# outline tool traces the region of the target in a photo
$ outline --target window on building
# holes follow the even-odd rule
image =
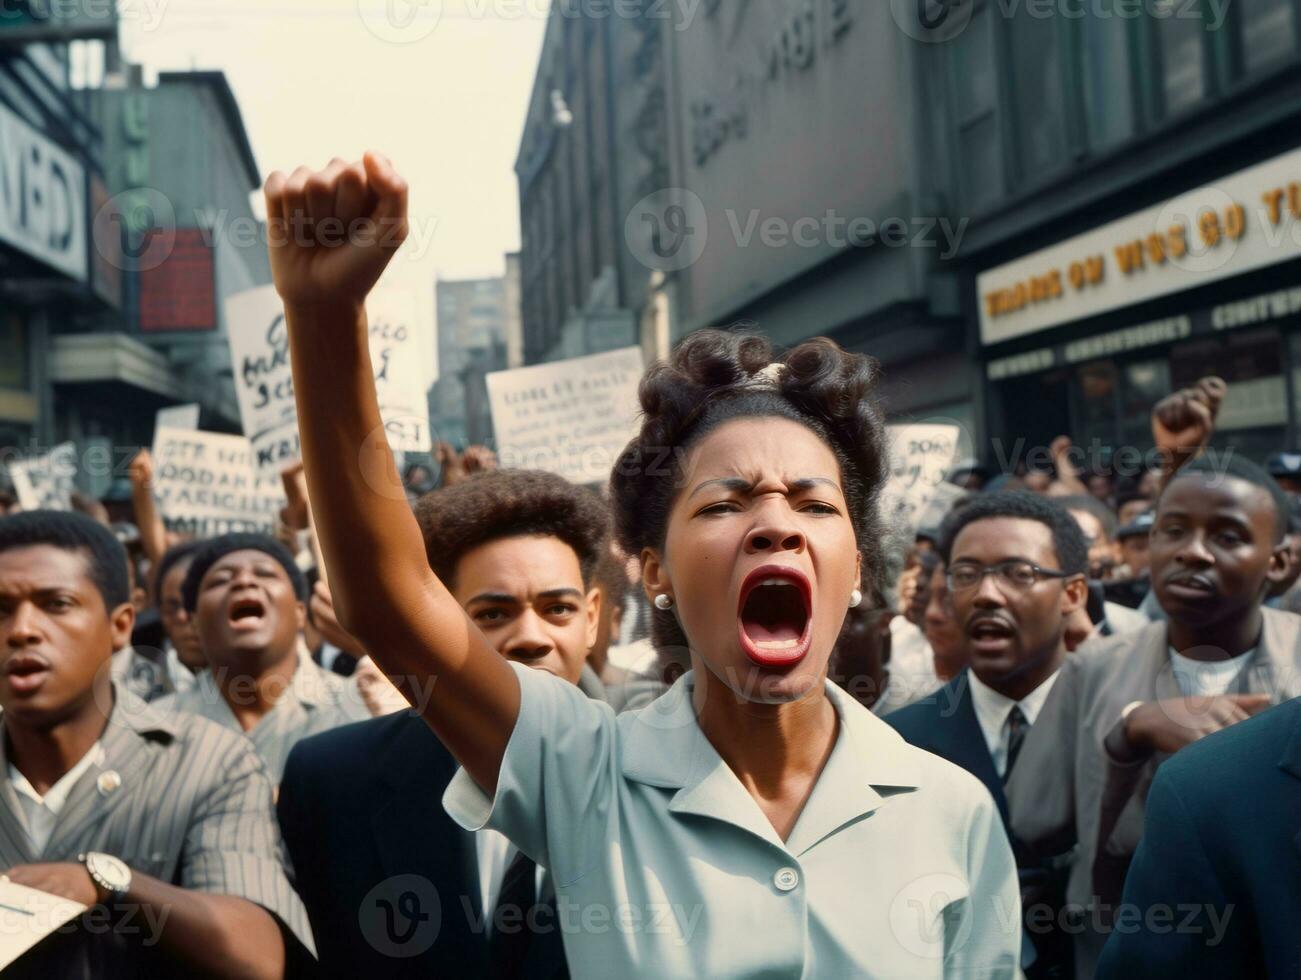
[[[952,43],[954,47],[952,85],[956,95],[958,142],[958,168],[964,182],[964,196],[970,208],[975,209],[997,202],[1004,194],[1002,150],[997,111],[997,79],[993,32],[994,15],[990,4],[975,10],[968,26]]]
[[[1089,447],[1096,440],[1100,446],[1112,446],[1117,436],[1118,370],[1114,361],[1106,360],[1081,365],[1075,372],[1073,425],[1071,433],[1077,446]]]
[[[1234,8],[1238,18],[1239,53],[1242,70],[1247,74],[1274,67],[1282,61],[1295,56],[1297,43],[1295,1],[1291,0],[1236,0]]]
[[[1115,6],[1125,0],[1096,0],[1097,14],[1081,20],[1077,61],[1087,125],[1087,138],[1091,149],[1097,150],[1109,147],[1131,137],[1135,131],[1134,83],[1131,50],[1133,40],[1132,19],[1116,15]]]
[[[1151,413],[1153,406],[1171,392],[1169,361],[1163,357],[1127,365],[1124,371],[1123,404],[1121,424],[1122,445],[1145,450],[1152,446]]]
[[[0,387],[19,389],[26,389],[28,385],[28,355],[26,327],[20,315],[14,312],[0,314],[0,351],[4,351],[4,356],[0,358]]]
[[[1166,116],[1174,115],[1199,102],[1207,95],[1207,44],[1208,34],[1202,0],[1155,0],[1151,8],[1160,65],[1160,85]]]
[[[1016,127],[1022,174],[1030,182],[1061,165],[1065,158],[1063,87],[1057,17],[1044,17],[1036,9],[1026,8],[1010,21],[1010,49],[1013,60],[1013,100],[1016,117]]]
[[[1276,329],[1267,328],[1188,342],[1173,348],[1170,360],[1172,390],[1184,387],[1207,375],[1216,375],[1228,382],[1228,390],[1217,417],[1213,447],[1242,452],[1253,459],[1262,460],[1270,453],[1285,448],[1288,411],[1285,380],[1281,372],[1281,340]]]

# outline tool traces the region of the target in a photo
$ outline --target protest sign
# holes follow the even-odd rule
[[[928,504],[954,462],[958,451],[959,426],[950,424],[909,424],[888,426],[892,457],[892,474],[883,495],[883,514],[916,533]]]
[[[287,333],[281,300],[272,285],[232,295],[226,302],[227,321],[236,389],[244,433],[252,444],[256,471],[273,476],[301,457]],[[428,451],[430,443],[427,391],[432,382],[433,348],[431,321],[412,291],[397,288],[376,290],[367,300],[371,358],[376,378],[376,391],[390,446],[395,450]]]
[[[253,468],[251,445],[246,437],[190,430],[164,428],[157,431],[152,451],[155,462],[154,492],[166,529],[204,538],[230,532],[272,533],[285,500],[279,477],[257,474]]]
[[[559,474],[576,483],[606,482],[619,455],[636,432],[639,407],[637,392],[643,369],[641,348],[631,347],[591,356],[488,374],[487,384],[499,459],[502,467],[540,469]]]
[[[75,443],[67,442],[56,447],[47,454],[36,458],[9,462],[8,469],[21,507],[25,510],[49,509],[54,510],[69,510],[71,506],[71,496],[75,489],[75,480],[77,469],[77,455]]]
[[[187,430],[199,429],[200,407],[197,403],[188,403],[159,409],[156,415],[155,431],[167,428]]]

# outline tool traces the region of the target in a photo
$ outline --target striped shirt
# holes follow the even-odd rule
[[[73,784],[43,847],[36,848],[27,832],[18,795],[10,779],[0,779],[0,868],[32,863],[76,861],[83,852],[96,851],[116,856],[135,872],[187,889],[248,899],[275,915],[309,950],[315,951],[305,911],[291,884],[273,805],[272,787],[263,764],[245,740],[201,719],[168,717],[125,688],[115,685],[115,702],[100,741],[102,751]],[[97,946],[95,976],[120,963]],[[126,939],[111,933],[104,937],[119,958],[127,955]],[[59,960],[58,976],[78,976],[86,971]],[[0,772],[8,769],[7,741],[0,732]],[[76,956],[92,955],[82,948]]]
[[[297,667],[289,683],[270,711],[250,730],[245,731],[222,694],[211,667],[202,672],[193,688],[160,700],[157,707],[164,712],[180,711],[195,714],[248,737],[266,765],[270,778],[278,787],[289,754],[295,744],[302,739],[351,722],[369,719],[371,715],[354,683],[321,668],[300,648]]]

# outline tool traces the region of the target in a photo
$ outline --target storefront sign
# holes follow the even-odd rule
[[[982,343],[991,345],[1130,305],[1193,288],[1301,256],[1301,150],[1296,150],[1030,255],[982,273],[977,280]]]
[[[1040,348],[990,360],[986,366],[987,378],[997,380],[1038,373],[1055,367],[1081,363],[1233,329],[1263,325],[1292,317],[1301,312],[1301,286],[1229,302],[1188,314],[1175,316],[1103,333],[1065,343]]]
[[[0,104],[0,240],[80,282],[87,278],[86,195],[86,173],[75,158],[38,132],[10,110]]]

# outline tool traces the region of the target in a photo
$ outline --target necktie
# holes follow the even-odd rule
[[[1013,705],[1007,717],[1006,724],[1008,731],[1006,762],[1002,779],[1004,783],[1009,778],[1018,755],[1021,749],[1029,724],[1019,705]]]
[[[489,956],[492,967],[492,975],[499,980],[521,976],[532,937],[529,927],[529,912],[536,904],[536,863],[521,852],[517,852],[503,878],[493,919],[493,928],[489,940]]]

